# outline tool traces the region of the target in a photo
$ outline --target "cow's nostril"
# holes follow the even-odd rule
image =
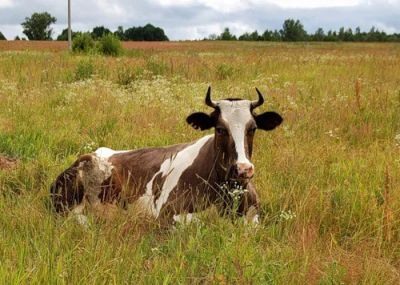
[[[247,178],[251,178],[254,174],[254,167],[252,164],[244,163],[238,163],[236,169],[237,175],[240,177]]]

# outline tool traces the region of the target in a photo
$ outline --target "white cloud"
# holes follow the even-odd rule
[[[181,6],[202,5],[224,13],[234,12],[239,11],[245,9],[249,9],[255,5],[263,6],[268,5],[274,5],[285,9],[288,8],[296,8],[305,9],[316,8],[339,7],[351,7],[360,4],[363,0],[217,0],[219,1],[211,0],[153,0],[154,2],[159,4],[163,6]],[[399,0],[385,0],[383,1],[395,2]]]
[[[273,4],[274,4],[280,7],[285,8],[300,8],[309,9],[316,8],[339,7],[348,7],[355,6],[361,3],[361,0],[304,0],[300,1],[296,0],[257,0],[254,2],[263,3],[267,2]]]
[[[374,22],[370,24],[373,24],[371,25],[377,28],[378,30],[382,31],[382,30],[386,32],[387,33],[396,33],[397,31],[395,27],[393,27],[381,22]]]
[[[219,1],[211,0],[153,0],[153,2],[157,3],[163,6],[181,6],[186,7],[196,5],[201,5],[218,11],[222,13],[227,13],[239,11],[248,8],[250,1],[248,0],[217,0]]]
[[[8,8],[13,6],[14,5],[12,1],[13,0],[0,0],[0,9],[3,8]]]
[[[111,16],[122,17],[120,16],[125,16],[126,14],[125,10],[118,4],[114,1],[108,0],[99,0],[96,2],[101,11]]]

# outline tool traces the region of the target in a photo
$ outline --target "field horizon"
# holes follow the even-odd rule
[[[12,159],[0,169],[0,284],[346,284],[398,284],[400,280],[400,113],[400,45],[392,43],[299,43],[217,42],[123,43],[127,50],[122,57],[110,57],[68,53],[65,42],[32,42],[16,41],[4,44],[0,40],[0,156]],[[209,84],[213,89],[213,98],[237,97],[255,99],[257,86],[265,95],[266,102],[259,112],[270,110],[280,113],[284,119],[282,126],[271,132],[257,132],[252,160],[257,171],[253,180],[261,199],[261,224],[257,227],[246,225],[243,221],[219,217],[213,208],[200,215],[200,222],[167,230],[128,211],[122,211],[112,220],[98,218],[89,213],[90,227],[84,228],[71,217],[56,217],[49,204],[49,188],[54,179],[80,155],[104,146],[116,149],[132,149],[193,141],[208,133],[193,130],[185,122],[186,116],[195,111],[210,111],[203,101]]]

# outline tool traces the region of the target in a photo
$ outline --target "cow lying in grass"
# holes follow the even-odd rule
[[[281,116],[273,111],[257,114],[253,111],[264,102],[263,96],[257,88],[258,100],[254,101],[235,99],[228,99],[216,101],[211,100],[211,89],[208,88],[205,103],[214,109],[211,114],[199,112],[189,115],[185,121],[196,129],[205,130],[214,128],[214,134],[207,135],[194,142],[162,147],[123,151],[116,151],[102,147],[91,153],[80,156],[72,166],[59,175],[51,187],[52,201],[57,212],[73,212],[82,216],[83,210],[88,207],[94,209],[105,209],[105,206],[117,204],[126,207],[131,204],[141,209],[151,217],[170,222],[179,220],[215,204],[222,214],[230,212],[233,208],[238,215],[246,215],[252,222],[258,222],[259,199],[254,187],[250,180],[254,174],[254,166],[251,162],[254,135],[257,129],[270,131],[280,125],[282,121]]]

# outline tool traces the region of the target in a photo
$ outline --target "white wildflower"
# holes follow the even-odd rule
[[[293,212],[289,209],[288,211],[282,210],[279,216],[280,220],[283,221],[288,221],[292,220],[296,218],[296,213]]]
[[[396,146],[400,147],[400,133],[396,135],[395,138]]]

